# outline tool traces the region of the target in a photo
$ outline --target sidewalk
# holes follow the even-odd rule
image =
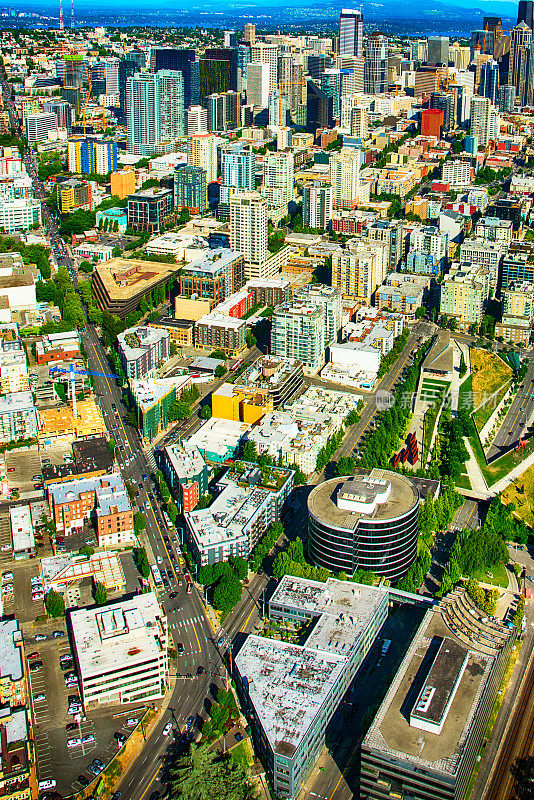
[[[486,482],[475,456],[468,438],[464,438],[464,442],[470,456],[469,460],[466,464],[469,479],[474,493],[479,496],[489,497],[491,494],[488,489]]]

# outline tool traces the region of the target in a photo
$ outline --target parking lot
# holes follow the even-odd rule
[[[118,715],[110,709],[100,709],[90,712],[86,717],[79,701],[79,691],[73,680],[71,685],[66,686],[66,680],[74,671],[74,662],[64,620],[57,620],[46,625],[37,633],[35,629],[25,636],[25,647],[28,660],[39,781],[54,777],[57,782],[57,791],[64,796],[79,791],[93,780],[100,770],[90,766],[95,758],[107,765],[119,748],[117,736],[123,736],[123,743],[135,729],[146,708],[137,706],[123,707]],[[64,634],[54,636],[55,630]]]
[[[42,486],[41,463],[39,452],[37,446],[31,448],[17,449],[5,452],[8,486],[12,491],[16,489],[20,495],[36,492],[35,486]]]

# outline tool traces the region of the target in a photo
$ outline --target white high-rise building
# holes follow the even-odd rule
[[[473,136],[478,136],[478,140],[480,145],[487,147],[490,137],[491,111],[491,102],[489,98],[478,96],[474,96],[471,100],[470,133]]]
[[[245,264],[245,279],[256,279],[270,277],[266,272],[266,264],[268,260],[268,209],[267,200],[257,192],[241,192],[230,199],[230,245],[232,249],[243,253]]]
[[[206,133],[198,133],[190,136],[188,143],[188,164],[193,166],[200,167],[206,170],[206,182],[210,183],[217,180],[217,146],[225,140],[212,134]]]
[[[269,99],[269,78],[270,68],[268,63],[262,63],[250,62],[247,68],[247,102],[257,108],[267,108]]]
[[[363,15],[360,10],[348,9],[342,9],[340,16],[340,28],[339,51],[341,55],[348,55],[361,57],[363,54]]]
[[[344,208],[354,208],[360,200],[360,150],[352,148],[343,148],[338,152],[332,154],[329,165],[330,171],[330,181],[332,188],[332,204],[335,209]]]
[[[269,90],[273,91],[277,88],[278,82],[278,56],[279,52],[278,45],[274,44],[268,44],[262,42],[254,44],[251,48],[251,63],[265,63],[269,64]],[[247,82],[249,72],[247,70]]]
[[[367,138],[368,134],[368,111],[361,105],[352,108],[350,115],[350,133],[352,137],[359,138],[363,140]]]
[[[294,158],[293,153],[287,151],[269,153],[264,157],[263,164],[263,180],[261,192],[268,202],[270,206],[278,207],[287,205],[294,198]]]
[[[132,77],[127,77],[126,88],[127,122],[128,132],[128,152],[136,155],[151,156],[155,153],[172,152],[176,147],[176,141],[184,135],[184,86],[182,73],[174,70],[161,70],[156,73],[137,73]]]
[[[324,186],[319,183],[303,187],[303,226],[313,228],[326,229],[331,221],[332,215],[332,190],[330,186]]]
[[[201,106],[197,105],[193,105],[187,112],[187,135],[189,136],[200,133],[207,133],[207,110]]]
[[[57,114],[50,112],[40,112],[42,113],[28,114],[26,118],[26,134],[29,144],[47,140],[49,132],[57,132],[58,126]]]

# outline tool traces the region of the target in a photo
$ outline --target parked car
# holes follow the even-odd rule
[[[70,722],[72,723],[68,723],[65,727],[65,729],[67,732],[78,729],[78,724],[75,722]]]
[[[137,718],[129,718],[126,723],[127,728],[128,727],[132,727],[136,726],[139,722],[139,719]]]
[[[38,670],[43,666],[42,661],[34,661],[29,664],[29,669],[32,673]]]
[[[164,736],[168,736],[170,733],[172,729],[172,722],[168,722],[165,726],[162,732],[163,737]]]
[[[92,734],[87,734],[82,737],[82,743],[87,744],[85,743],[90,743],[95,741],[95,736]]]
[[[35,651],[34,651],[27,656],[28,660],[32,660],[38,658],[39,658],[39,652]]]
[[[53,638],[58,638],[65,635],[65,632],[61,630],[57,630],[52,633]]]
[[[11,571],[7,571],[2,574],[2,580],[5,581],[12,581],[13,579],[13,574]]]
[[[44,641],[47,639],[47,635],[43,634],[37,634],[35,637],[35,641]]]
[[[45,700],[46,699],[46,695],[42,693],[38,693],[34,698],[34,702],[41,702]]]
[[[67,740],[67,748],[71,749],[72,748],[79,746],[81,746],[82,742],[80,738],[76,737],[77,738],[72,738]]]
[[[90,781],[83,775],[79,775],[77,778],[77,782],[84,788],[85,788],[89,785]]]

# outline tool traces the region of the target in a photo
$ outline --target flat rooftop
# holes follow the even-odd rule
[[[370,480],[386,481],[390,487],[389,495],[386,502],[373,506],[374,510],[371,514],[359,513],[339,508],[337,504],[339,490],[346,485],[346,477],[333,479],[320,484],[313,489],[308,498],[308,509],[311,514],[329,526],[353,531],[358,519],[388,520],[405,514],[419,502],[419,493],[415,485],[409,478],[390,471],[376,468],[369,473]]]
[[[127,300],[141,293],[145,293],[158,283],[168,279],[179,271],[180,267],[176,264],[167,264],[136,259],[126,259],[118,257],[96,265],[95,270],[98,277],[110,299],[118,301]]]
[[[456,684],[468,659],[468,649],[447,636],[442,640],[422,689],[411,712],[411,720],[431,723],[437,725],[441,723],[445,716],[448,704],[453,698]]]
[[[55,505],[60,505],[75,502],[86,492],[94,492],[96,499],[96,512],[97,516],[109,515],[113,513],[124,513],[132,510],[128,494],[122,478],[117,472],[108,475],[96,477],[83,477],[48,486],[48,493]]]
[[[185,376],[179,376],[168,378],[131,380],[130,386],[134,399],[139,408],[144,412],[157,403],[175,388],[179,396],[183,390],[188,388],[191,382],[191,377],[187,375]]]
[[[452,777],[457,773],[467,736],[474,720],[481,694],[488,680],[495,657],[470,650],[467,665],[460,681],[440,734],[431,733],[409,725],[409,713],[427,681],[430,665],[442,640],[448,637],[461,647],[439,613],[428,611],[367,734],[362,743],[362,748],[386,753],[393,758],[409,762],[415,767],[427,768]]]
[[[1,677],[10,676],[12,681],[19,681],[23,678],[22,650],[17,646],[17,642],[22,641],[22,636],[17,619],[6,619],[0,621],[0,673]]]
[[[356,644],[370,624],[387,596],[387,590],[329,579],[326,584],[285,575],[269,603],[287,604],[295,608],[302,608],[311,615],[319,617],[305,645],[297,645],[250,635],[234,660],[241,675],[247,677],[250,696],[265,732],[275,752],[283,755],[292,756],[312,723],[319,709],[331,692]]]
[[[118,667],[126,668],[130,664],[159,659],[166,644],[166,632],[164,637],[162,623],[165,619],[154,592],[149,592],[125,601],[95,608],[86,608],[75,611],[70,615],[74,645],[82,676],[85,680],[92,675],[100,675]]]

